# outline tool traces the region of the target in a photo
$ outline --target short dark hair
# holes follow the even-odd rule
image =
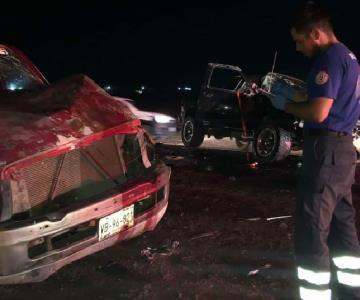
[[[302,33],[309,33],[314,27],[319,27],[326,31],[330,32],[334,31],[333,30],[330,13],[324,7],[319,4],[312,1],[307,1],[301,8],[297,10],[293,19],[292,26],[297,32]]]

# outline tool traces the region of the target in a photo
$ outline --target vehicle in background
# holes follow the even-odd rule
[[[128,108],[137,118],[141,120],[142,125],[155,141],[159,142],[163,139],[172,136],[176,133],[177,129],[176,119],[166,114],[155,112],[145,111],[138,109],[135,105],[135,101],[131,99],[116,97],[114,98],[118,100],[128,107]]]
[[[181,106],[181,121],[182,125],[181,134],[182,141],[186,147],[198,147],[202,144],[205,135],[220,139],[226,137],[234,138],[239,149],[252,152],[257,160],[264,163],[283,160],[290,154],[291,150],[300,150],[303,139],[302,129],[303,121],[283,111],[275,109],[272,105],[268,95],[274,92],[271,89],[271,83],[277,81],[281,84],[289,86],[296,91],[305,93],[305,83],[298,79],[287,75],[270,72],[262,76],[255,76],[251,78],[247,75],[237,66],[209,63],[197,98],[191,97],[183,98]],[[359,126],[354,133],[359,139]],[[360,142],[353,142],[359,150]]]
[[[292,147],[296,147],[301,141],[300,121],[285,112],[273,108],[267,95],[256,92],[252,87],[253,85],[260,86],[261,78],[249,79],[238,66],[209,63],[197,98],[184,98],[181,107],[182,130],[181,135],[184,145],[188,147],[197,147],[201,145],[205,135],[220,139],[226,137],[234,138],[239,148],[248,151],[250,143],[258,161],[265,162],[278,161],[288,156]]]
[[[116,100],[86,76],[81,74],[66,78],[51,85],[34,65],[17,48],[0,45],[0,238],[0,284],[11,284],[42,281],[63,266],[90,254],[154,229],[164,214],[168,204],[170,169],[155,155],[154,146],[138,119],[126,105]]]

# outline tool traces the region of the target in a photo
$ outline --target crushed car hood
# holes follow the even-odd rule
[[[83,74],[69,77],[52,85],[44,87],[36,91],[4,94],[0,96],[0,168],[11,163],[47,150],[57,148],[91,135],[121,126],[128,126],[135,127],[140,126],[140,122],[126,106],[108,94],[92,80]]]

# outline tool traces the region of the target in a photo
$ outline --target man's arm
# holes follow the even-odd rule
[[[306,121],[314,122],[319,123],[323,122],[328,116],[331,108],[333,104],[333,99],[325,97],[316,97],[310,101],[299,103],[290,102],[286,103],[285,107],[285,111],[294,115]]]

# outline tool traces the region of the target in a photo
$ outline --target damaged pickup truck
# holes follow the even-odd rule
[[[198,96],[190,98],[184,98],[181,105],[181,119],[182,125],[181,136],[185,147],[198,147],[202,144],[205,135],[220,139],[226,137],[234,138],[238,147],[242,150],[252,152],[257,160],[264,163],[283,160],[290,154],[291,150],[300,150],[303,140],[302,127],[303,121],[292,115],[276,109],[271,105],[269,94],[273,92],[271,88],[272,82],[277,81],[281,84],[289,86],[296,91],[305,95],[305,82],[287,75],[270,72],[265,75],[250,78],[237,66],[209,63]],[[359,121],[353,133],[355,146],[360,153],[360,124]]]
[[[122,241],[154,229],[164,214],[168,205],[170,169],[156,155],[151,140],[141,126],[140,122],[127,107],[109,95],[89,78],[83,75],[76,75],[51,85],[33,64],[17,48],[0,45],[0,254],[0,284],[11,284],[42,281],[62,267],[78,259]]]

